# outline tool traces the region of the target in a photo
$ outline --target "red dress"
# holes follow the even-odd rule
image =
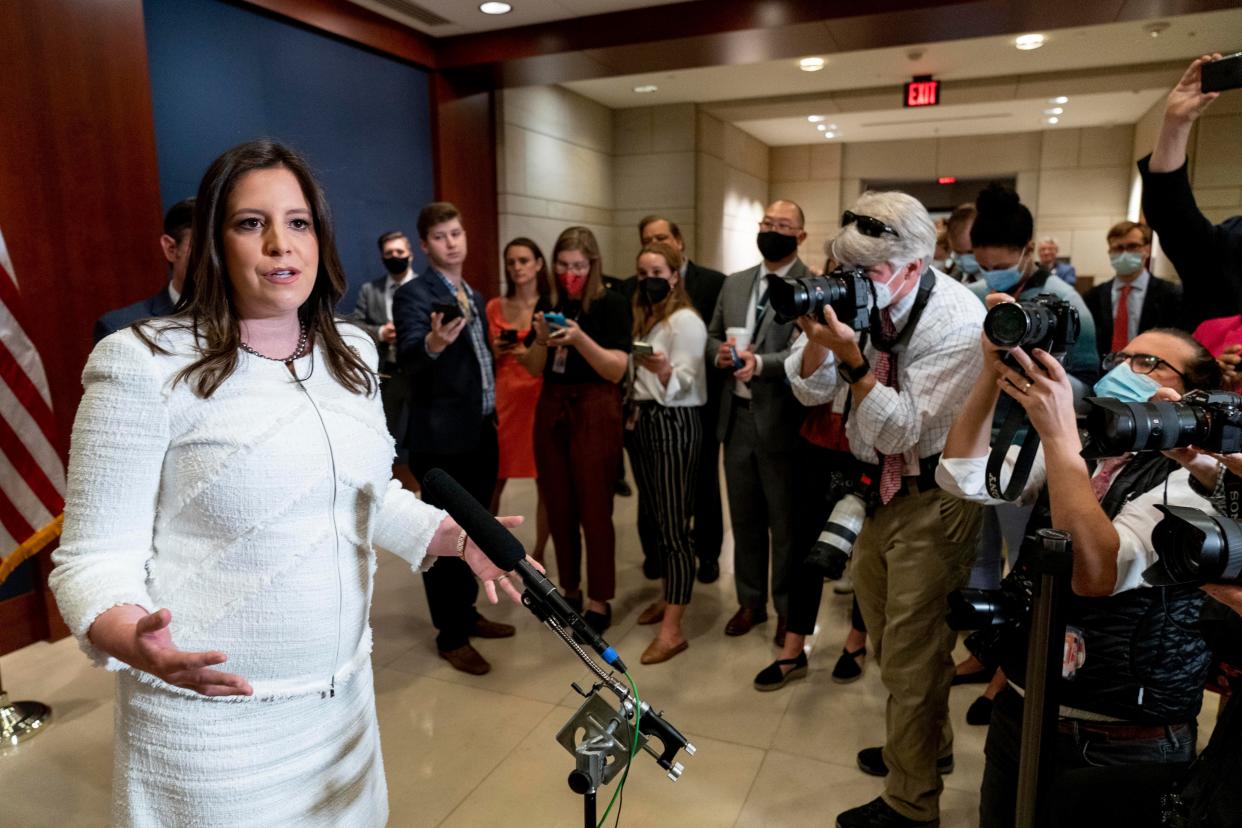
[[[512,353],[502,353],[496,360],[496,407],[498,422],[499,456],[499,479],[534,478],[536,474],[533,443],[535,412],[543,382],[542,376],[532,376]],[[495,338],[501,330],[515,329],[505,321],[501,298],[493,298],[486,304],[486,313],[491,337]],[[518,329],[518,341],[523,343],[530,329]]]

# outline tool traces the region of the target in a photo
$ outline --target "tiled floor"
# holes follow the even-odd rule
[[[652,633],[635,625],[637,615],[659,590],[641,575],[633,498],[617,498],[619,593],[608,639],[627,659],[641,695],[697,745],[680,782],[671,783],[649,755],[639,753],[625,790],[623,826],[824,826],[841,810],[868,801],[882,790],[882,781],[864,775],[854,767],[856,750],[883,742],[884,690],[870,665],[860,682],[840,687],[828,678],[848,625],[849,599],[826,591],[810,678],[773,693],[758,693],[750,687],[754,674],[773,659],[772,621],[741,638],[725,638],[721,629],[735,607],[730,575],[708,588],[698,584],[686,619],[691,648],[665,665],[643,666],[637,662]],[[516,639],[476,642],[495,667],[489,675],[475,678],[456,672],[436,655],[422,586],[397,558],[380,561],[374,606],[376,688],[393,826],[581,826],[581,800],[565,786],[574,761],[553,738],[579,704],[569,682],[588,683],[589,675],[569,650],[522,607],[509,604],[486,613],[519,626]],[[72,640],[30,646],[3,659],[4,683],[17,698],[36,698],[55,707],[55,722],[47,732],[0,759],[0,825],[70,828],[108,824],[111,765],[112,677],[90,666]],[[956,765],[941,801],[944,827],[975,825],[985,729],[967,726],[963,715],[980,688],[970,685],[952,691]],[[502,502],[504,513],[533,515],[534,487],[530,481],[513,481]],[[518,530],[529,548],[534,522]],[[1205,724],[1209,724],[1216,702],[1209,699]],[[601,796],[601,813],[611,786]]]

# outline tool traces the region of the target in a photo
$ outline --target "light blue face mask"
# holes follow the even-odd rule
[[[1115,273],[1124,276],[1138,272],[1143,267],[1143,257],[1140,253],[1134,252],[1124,252],[1110,258],[1110,263]]]
[[[1006,293],[1021,281],[1023,271],[1017,266],[989,271],[983,271],[982,275],[990,291]]]
[[[1135,373],[1126,362],[1117,365],[1095,383],[1093,389],[1095,396],[1118,399],[1125,402],[1142,403],[1148,402],[1161,386],[1149,376]]]
[[[981,269],[973,253],[968,252],[966,253],[957,253],[953,254],[953,259],[961,268],[966,274],[975,275],[979,273]]]

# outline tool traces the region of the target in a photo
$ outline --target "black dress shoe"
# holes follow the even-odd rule
[[[778,659],[756,675],[753,685],[756,690],[763,691],[771,691],[781,688],[791,681],[805,677],[808,671],[808,661],[805,651],[801,651],[794,659]],[[791,669],[787,672],[781,667],[793,665]]]
[[[860,770],[870,775],[883,777],[888,775],[889,770],[883,758],[881,746],[860,750],[857,756],[857,764]],[[937,772],[941,775],[947,775],[953,772],[955,766],[953,755],[936,759]]]
[[[990,724],[993,707],[993,700],[989,699],[985,696],[980,696],[969,707],[966,714],[966,722],[971,725],[978,726],[986,726]]]
[[[727,623],[725,629],[725,634],[731,636],[740,636],[750,631],[754,626],[767,621],[767,614],[765,609],[758,610],[748,607],[740,607]]]
[[[644,576],[650,580],[658,580],[664,577],[665,571],[664,565],[658,557],[644,558],[642,569]]]
[[[863,671],[856,658],[867,656],[865,646],[851,652],[844,648],[831,674],[832,680],[837,683],[851,683],[861,677]]]
[[[880,796],[868,803],[837,815],[836,828],[923,828],[937,828],[940,823],[938,818],[926,821],[916,820],[903,816],[886,803]]]
[[[700,583],[707,584],[711,584],[718,580],[720,573],[719,563],[715,560],[700,561],[697,573],[697,578]]]

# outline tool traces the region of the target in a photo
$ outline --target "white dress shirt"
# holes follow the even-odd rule
[[[707,339],[707,328],[697,312],[690,308],[681,308],[655,327],[642,338],[657,352],[667,355],[673,370],[667,386],[663,385],[654,373],[641,366],[638,359],[634,359],[635,371],[633,399],[641,401],[655,401],[667,407],[694,407],[704,405],[707,400],[705,350]]]

